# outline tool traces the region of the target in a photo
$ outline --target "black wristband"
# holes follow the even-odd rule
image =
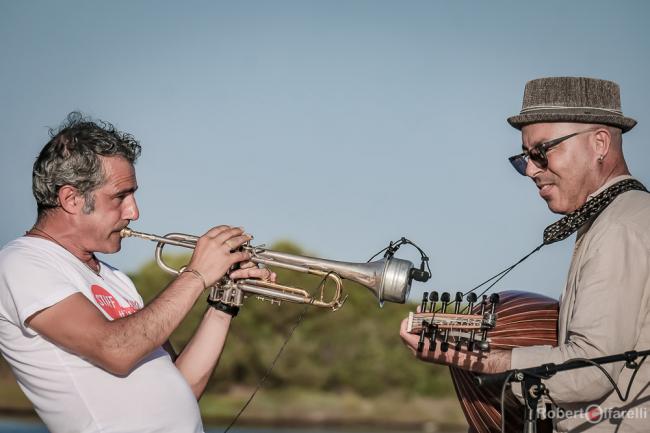
[[[240,308],[238,306],[230,305],[226,304],[221,301],[215,301],[208,299],[207,302],[209,305],[219,311],[221,311],[233,317],[236,317],[238,313]]]

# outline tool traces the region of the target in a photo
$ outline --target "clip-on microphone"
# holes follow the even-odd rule
[[[419,246],[404,237],[403,237],[395,243],[391,241],[386,249],[384,256],[386,258],[392,258],[395,253],[402,245],[407,244],[411,245],[417,249],[421,256],[420,268],[411,268],[409,274],[409,283],[415,280],[421,282],[425,282],[429,280],[431,276],[431,272],[428,264],[429,258]]]

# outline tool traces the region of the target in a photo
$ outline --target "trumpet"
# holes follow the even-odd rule
[[[414,267],[412,262],[390,256],[368,263],[351,263],[291,254],[268,249],[263,246],[253,246],[246,244],[240,248],[250,253],[252,262],[266,266],[276,267],[323,277],[318,289],[314,295],[304,289],[257,279],[248,279],[232,280],[226,275],[211,288],[210,299],[223,302],[230,305],[241,306],[245,297],[250,295],[279,304],[283,301],[337,310],[342,306],[347,297],[343,295],[343,280],[353,281],[369,289],[382,305],[384,301],[399,303],[404,303],[409,295],[412,279],[422,281],[418,269]],[[164,262],[162,255],[165,245],[171,245],[190,249],[194,249],[199,237],[181,233],[171,233],[161,236],[135,231],[126,227],[120,233],[123,238],[132,237],[156,242],[155,259],[158,266],[169,274],[179,275],[185,268],[175,269]],[[330,297],[326,297],[324,283],[328,280],[332,281],[335,287]]]

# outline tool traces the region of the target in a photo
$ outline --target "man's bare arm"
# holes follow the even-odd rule
[[[27,325],[54,343],[85,358],[112,373],[119,375],[127,375],[140,360],[165,342],[187,314],[204,288],[204,284],[211,284],[222,276],[232,264],[249,259],[249,253],[230,251],[250,239],[241,229],[220,226],[212,229],[200,238],[189,266],[198,271],[202,278],[193,273],[182,273],[157,297],[148,305],[130,316],[111,321],[104,317],[96,307],[80,293],[72,295],[54,305],[35,314],[26,321]],[[245,269],[232,272],[233,278],[244,278],[251,272]]]
[[[74,294],[54,305],[37,313],[27,321],[28,326],[52,342],[82,357],[116,375],[127,375],[142,358],[164,343],[186,315],[203,289],[203,284],[190,274],[183,274],[172,283],[159,297],[142,309],[130,316],[110,321],[81,293]]]
[[[176,360],[175,364],[190,386],[197,399],[201,397],[221,355],[226,339],[232,316],[210,307],[204,315],[203,319],[193,336]],[[247,278],[258,278],[275,282],[276,274],[266,269],[259,269],[253,263],[249,262],[241,265],[241,270],[247,271]]]

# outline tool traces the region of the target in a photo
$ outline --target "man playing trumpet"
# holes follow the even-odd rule
[[[24,236],[10,242],[0,250],[0,350],[12,369],[21,387],[51,432],[151,432],[156,431],[203,432],[197,400],[202,394],[222,351],[232,317],[237,310],[223,305],[208,309],[191,340],[178,356],[167,352],[169,336],[179,325],[202,293],[226,274],[232,266],[239,263],[240,267],[228,275],[233,279],[258,278],[274,281],[276,275],[249,262],[250,254],[237,249],[252,238],[240,228],[223,225],[212,228],[199,239],[188,266],[146,307],[133,284],[124,273],[97,259],[95,253],[115,253],[121,249],[120,231],[139,216],[135,195],[137,185],[134,164],[140,153],[140,145],[131,135],[120,132],[108,123],[88,121],[78,113],[70,113],[66,122],[43,148],[34,165],[33,188],[38,214],[36,223]]]

